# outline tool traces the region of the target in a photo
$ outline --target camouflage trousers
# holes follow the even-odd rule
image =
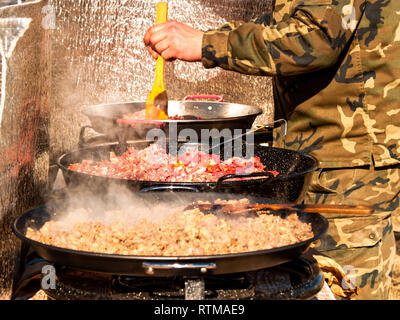
[[[383,300],[388,299],[392,283],[392,273],[396,251],[391,214],[400,215],[399,199],[400,185],[400,166],[391,166],[383,168],[364,167],[331,169],[321,169],[315,172],[309,189],[306,195],[305,203],[345,204],[352,205],[369,205],[374,207],[375,211],[371,216],[342,215],[324,214],[330,224],[328,233],[320,240],[315,243],[315,249],[333,259],[342,266],[352,284],[359,288],[359,295],[354,299],[373,300]]]

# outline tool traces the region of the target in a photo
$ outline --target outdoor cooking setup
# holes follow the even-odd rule
[[[26,227],[33,223],[39,228],[47,221],[60,218],[57,212],[62,212],[62,207],[66,201],[50,203],[46,206],[33,209],[18,218],[13,226],[15,234],[46,262],[38,263],[40,267],[50,263],[55,266],[57,273],[57,288],[46,290],[46,294],[52,299],[308,299],[314,297],[323,287],[324,278],[315,260],[307,252],[312,242],[320,238],[328,229],[328,221],[317,213],[308,213],[299,211],[302,220],[310,222],[315,236],[311,239],[285,247],[244,253],[203,256],[166,257],[117,255],[86,252],[66,249],[44,244],[26,237]],[[149,205],[164,204],[189,204],[199,200],[226,199],[242,199],[242,195],[203,193],[156,193],[141,194],[140,198]],[[246,196],[251,202],[259,204],[264,202],[269,204],[274,202],[262,198]]]
[[[112,59],[119,55],[126,62],[149,58],[143,53],[124,56],[124,52],[97,52],[99,46],[90,40],[94,33],[102,40],[104,26],[97,26],[92,29],[74,25],[69,29],[66,17],[78,14],[88,17],[82,23],[93,24],[91,6],[54,0],[50,2],[63,30],[77,48],[71,45],[68,52],[72,57],[63,64],[50,58],[53,49],[60,57],[65,55],[64,48],[48,45],[57,40],[67,47],[66,35],[54,32],[53,41],[46,33],[41,41],[48,41],[41,53],[41,66],[50,61],[54,68],[49,76],[40,78],[42,88],[52,87],[32,108],[18,108],[37,111],[38,123],[33,126],[26,125],[34,116],[21,122],[31,134],[22,134],[21,145],[31,142],[30,149],[41,148],[40,156],[22,158],[35,170],[33,177],[23,175],[25,184],[12,180],[20,188],[16,192],[11,186],[3,196],[7,199],[11,194],[28,193],[24,204],[12,209],[0,226],[9,232],[18,259],[11,257],[0,262],[18,274],[11,286],[11,270],[5,271],[7,288],[0,291],[0,296],[26,300],[34,291],[43,291],[48,299],[63,300],[104,299],[109,300],[227,300],[314,299],[323,291],[329,293],[321,267],[313,256],[312,246],[325,235],[329,227],[326,214],[342,212],[370,214],[371,208],[346,206],[302,205],[312,175],[318,168],[318,159],[300,152],[272,147],[272,131],[279,130],[284,137],[287,129],[285,119],[265,119],[266,109],[271,112],[270,104],[263,95],[269,85],[264,78],[218,74],[199,74],[177,64],[166,66],[168,118],[150,119],[144,117],[150,101],[142,97],[132,100],[132,96],[148,95],[148,70],[138,71],[140,66],[150,69],[148,61],[126,67],[125,62],[115,71]],[[287,237],[291,242],[270,247],[250,247],[233,252],[182,254],[160,254],[112,253],[53,244],[44,234],[55,222],[63,233],[81,223],[84,229],[98,218],[117,210],[123,212],[128,208],[129,219],[118,221],[127,224],[150,212],[145,223],[154,223],[176,211],[183,217],[197,217],[198,234],[213,228],[201,227],[200,221],[214,221],[208,225],[238,227],[237,221],[244,224],[270,217],[279,221],[294,221],[309,228],[309,236],[301,239],[284,230],[283,234],[270,232],[275,239]],[[130,10],[116,15],[113,10],[122,10],[119,1],[111,0],[102,13],[110,24],[116,16],[131,17]],[[36,1],[32,8],[27,4],[22,12],[24,16],[35,11],[32,27],[39,29],[43,3]],[[44,277],[43,266],[55,269],[55,287],[44,287],[40,280]],[[153,24],[154,10],[146,16],[142,9],[155,5],[133,0],[131,7],[139,6],[137,22],[145,16]],[[71,208],[80,207],[90,211],[92,220],[70,219]],[[206,10],[211,5],[232,10],[236,5],[239,12],[243,9],[237,0],[226,3],[201,4]],[[37,190],[38,169],[62,182],[60,188],[54,180],[42,182]],[[199,7],[198,1],[177,1],[168,2],[176,7],[190,5],[188,13]],[[246,229],[238,231],[237,246],[247,244],[244,239],[252,234]],[[270,9],[272,1],[259,1],[253,12]],[[84,32],[90,29],[87,53],[83,44],[86,34],[76,37],[73,31]],[[87,233],[91,238],[82,238],[82,244],[96,243],[96,233],[91,230]],[[14,119],[15,114],[8,107],[4,119]],[[105,59],[98,66],[92,52]],[[110,66],[110,76],[97,71]],[[123,207],[129,197],[135,207]],[[166,166],[158,164],[163,158],[168,158]],[[204,130],[212,134],[202,141]],[[52,235],[57,240],[62,239],[58,231]],[[10,121],[5,127],[9,132],[13,125]],[[166,97],[164,88],[156,94]],[[93,228],[107,228],[106,222]],[[108,99],[115,91],[118,99]],[[0,234],[0,244],[8,243]],[[136,233],[145,224],[138,223]],[[260,89],[259,93],[252,90],[253,85]],[[126,74],[128,68],[136,78]],[[151,163],[143,167],[146,161],[144,154]],[[40,139],[34,140],[34,134],[40,134]],[[16,201],[2,202],[10,206]],[[116,87],[109,86],[114,78]],[[180,67],[185,71],[178,77]],[[10,169],[6,177],[15,173]],[[136,173],[129,178],[129,170]],[[123,46],[132,48],[131,42]]]
[[[320,213],[352,211],[367,215],[371,212],[370,208],[337,206],[311,206],[301,205],[311,175],[318,167],[318,161],[313,157],[294,151],[253,144],[254,153],[266,168],[266,172],[226,175],[213,182],[178,182],[133,180],[76,172],[69,165],[90,159],[94,163],[110,159],[111,154],[126,141],[111,141],[121,134],[125,128],[131,133],[132,126],[117,122],[121,115],[113,116],[113,121],[108,118],[109,112],[105,111],[107,116],[103,116],[102,122],[107,121],[120,131],[116,136],[107,136],[107,131],[100,132],[108,142],[88,144],[89,139],[81,139],[78,150],[66,153],[59,158],[58,164],[66,183],[66,197],[29,211],[17,218],[13,226],[13,231],[23,243],[36,253],[42,263],[54,265],[57,271],[57,288],[44,290],[50,299],[311,299],[324,287],[324,278],[317,262],[309,252],[312,243],[321,238],[328,230],[328,222]],[[184,203],[186,208],[200,208],[209,215],[223,209],[225,214],[232,215],[239,214],[249,216],[263,210],[284,216],[291,212],[296,212],[300,220],[310,223],[313,233],[312,238],[281,247],[239,253],[191,256],[145,256],[112,254],[74,250],[50,245],[32,239],[26,236],[27,227],[33,224],[38,231],[47,222],[60,219],[68,198],[73,198],[74,193],[82,191],[107,197],[111,194],[117,198],[109,202],[111,207],[115,206],[121,186],[135,195],[135,202],[139,207],[142,202],[149,208],[161,205],[167,207]],[[246,207],[234,208],[211,204],[218,200],[239,200],[244,198],[251,203]],[[125,146],[143,150],[156,142],[129,140]],[[229,128],[232,123],[231,118],[220,118],[216,121],[220,130]],[[201,144],[178,142],[184,153],[187,149],[202,148]],[[239,147],[245,151],[247,141],[243,140]],[[183,120],[187,129],[191,127],[190,120]],[[249,129],[252,122],[248,122],[243,129]],[[102,106],[98,111],[107,110],[107,106]],[[197,116],[194,107],[189,112]],[[215,150],[209,147],[206,151],[211,153]],[[219,104],[211,107],[217,110]]]

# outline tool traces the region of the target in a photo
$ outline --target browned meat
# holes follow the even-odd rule
[[[162,218],[155,219],[141,218],[129,223],[127,219],[118,220],[118,216],[123,217],[125,213],[120,211],[112,211],[107,214],[115,220],[109,223],[94,221],[84,221],[73,223],[68,228],[65,221],[49,221],[39,230],[28,228],[26,236],[39,242],[58,247],[82,251],[106,253],[111,254],[159,256],[187,256],[225,254],[263,250],[288,245],[309,239],[314,236],[310,224],[300,221],[296,213],[289,214],[285,217],[275,214],[261,213],[257,216],[237,216],[205,214],[197,208],[192,210],[175,212]],[[75,221],[69,218],[68,222]],[[83,216],[78,213],[76,217]]]

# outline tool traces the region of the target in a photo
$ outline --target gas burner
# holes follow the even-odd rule
[[[168,278],[115,276],[91,272],[83,272],[64,267],[56,267],[57,273],[56,289],[45,290],[48,297],[55,300],[193,300],[264,300],[311,299],[323,288],[324,278],[315,260],[311,257],[302,257],[276,267],[244,273],[219,276],[207,276],[195,278],[185,277]]]
[[[119,276],[114,279],[114,289],[127,292],[148,292],[150,297],[154,299],[184,299],[188,300],[211,299],[222,299],[222,295],[227,299],[234,299],[239,298],[246,299],[254,297],[253,285],[247,278],[246,274],[233,274],[221,276],[206,276],[199,278],[188,278],[184,277],[170,278],[155,278],[129,277]]]

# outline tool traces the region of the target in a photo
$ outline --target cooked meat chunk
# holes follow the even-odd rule
[[[285,214],[263,213],[253,216],[240,216],[225,214],[206,214],[197,208],[190,210],[179,210],[161,218],[153,219],[145,217],[128,223],[126,218],[117,219],[120,217],[126,217],[126,213],[119,211],[111,211],[107,213],[114,218],[108,224],[103,221],[92,221],[84,220],[76,222],[73,218],[68,220],[72,224],[68,227],[66,221],[50,221],[44,224],[40,230],[29,227],[26,234],[27,237],[40,242],[57,247],[83,251],[112,254],[150,256],[191,256],[225,254],[256,251],[285,246],[309,239],[314,236],[310,224],[301,221],[296,213]]]

